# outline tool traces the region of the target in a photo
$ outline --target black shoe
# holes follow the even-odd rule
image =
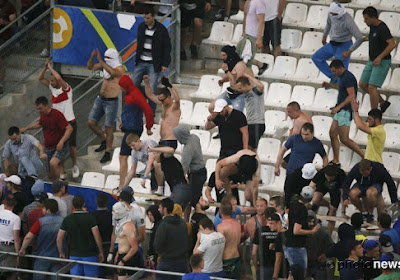
[[[197,46],[193,45],[190,45],[191,57],[194,59],[198,59],[198,50]]]
[[[374,215],[372,213],[368,213],[366,216],[366,222],[369,223],[373,223],[374,221]]]
[[[262,67],[260,68],[259,69],[258,76],[261,76],[269,67],[270,66],[266,63],[263,63]]]
[[[219,133],[212,138],[214,139],[220,139],[220,134]]]
[[[215,20],[223,20],[225,16],[225,9],[220,9],[216,12],[218,13],[215,15]]]
[[[161,84],[163,85],[167,88],[172,88],[172,85],[167,77],[163,76],[161,79]]]
[[[380,105],[381,110],[382,114],[384,113],[391,104],[390,102],[386,101],[384,101],[383,104]]]
[[[181,50],[180,55],[180,59],[183,60],[187,60],[187,58],[185,50]]]
[[[103,156],[100,161],[100,163],[105,163],[111,160],[111,156],[110,152],[105,152]]]
[[[102,141],[100,145],[96,150],[95,148],[95,152],[100,152],[106,149],[106,141]]]
[[[332,161],[331,160],[328,164],[328,165],[332,165],[337,167],[340,168],[341,167],[341,163],[339,162],[340,163],[335,163]]]

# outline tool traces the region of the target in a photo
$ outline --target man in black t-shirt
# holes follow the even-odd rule
[[[228,103],[223,99],[217,99],[215,103],[214,109],[212,114],[208,116],[207,120],[205,124],[205,129],[209,130],[217,126],[218,126],[221,142],[221,147],[219,159],[221,159],[232,155],[243,149],[248,149],[248,138],[249,140],[247,120],[243,113],[228,106]]]
[[[377,88],[382,86],[386,78],[388,72],[391,67],[391,52],[396,46],[395,40],[393,38],[387,25],[378,18],[378,12],[374,7],[370,6],[363,10],[364,22],[370,27],[369,38],[369,59],[364,69],[359,82],[360,87],[364,90],[364,92],[370,94],[371,109],[377,109],[380,103],[380,110],[384,113],[391,103],[384,100],[379,94]]]
[[[312,210],[315,212],[317,211],[319,206],[324,206],[329,208],[328,216],[336,216],[337,209],[340,202],[340,198],[342,185],[346,177],[345,172],[336,165],[328,165],[319,171],[312,180],[310,184],[315,190],[312,201],[313,206]],[[336,222],[328,222],[328,233],[332,233]],[[322,197],[328,192],[330,196],[330,203]]]

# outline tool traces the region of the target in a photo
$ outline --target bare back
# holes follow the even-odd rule
[[[223,254],[223,259],[225,260],[239,257],[238,245],[239,246],[240,245],[241,233],[241,227],[238,221],[231,218],[229,219],[223,219],[221,223],[217,226],[217,231],[222,233],[224,236],[226,240],[225,246]]]
[[[290,136],[297,134],[299,134],[301,130],[301,128],[306,122],[312,123],[312,119],[311,118],[307,113],[301,112],[299,117],[295,119],[294,119],[293,123],[293,127],[290,133]]]
[[[162,140],[176,140],[176,138],[174,134],[173,133],[173,129],[177,126],[178,126],[180,120],[181,112],[179,105],[176,104],[174,101],[172,105],[168,107],[163,104],[162,109],[161,121],[160,134]]]
[[[116,77],[112,77],[109,79],[107,79],[103,78],[103,82],[101,88],[101,95],[106,98],[117,98],[120,92],[120,88],[118,83],[120,78],[125,72],[124,68],[122,66],[118,66],[120,67],[117,67],[121,74],[121,75]]]
[[[136,235],[136,228],[134,223],[132,222],[134,221],[129,221],[123,225],[123,228],[121,232],[118,237],[118,253],[121,254],[126,254],[130,250],[131,246],[129,242],[128,237],[132,230],[135,237]]]

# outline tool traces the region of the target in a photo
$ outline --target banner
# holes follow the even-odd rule
[[[137,16],[130,14],[121,13],[117,14],[98,10],[65,6],[55,6],[53,13],[53,61],[59,63],[85,66],[93,50],[97,48],[104,59],[104,52],[109,48],[114,48],[119,52],[130,43],[137,38],[138,25],[144,21],[143,16]],[[131,59],[126,66],[128,70],[132,71],[134,66],[134,59]],[[136,51],[136,43],[126,52],[133,53]],[[166,19],[163,23],[165,26],[169,25],[170,20]],[[93,61],[97,62],[97,58]]]

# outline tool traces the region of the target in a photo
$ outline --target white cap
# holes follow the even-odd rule
[[[213,113],[214,112],[220,113],[223,109],[225,107],[228,105],[227,101],[223,99],[217,99],[215,103],[214,109]]]
[[[301,195],[302,197],[307,200],[311,200],[313,197],[314,192],[314,188],[313,188],[310,186],[305,186],[302,188]]]
[[[21,179],[20,177],[16,175],[13,175],[4,179],[5,182],[11,182],[16,185],[21,185]]]
[[[313,179],[317,172],[317,171],[315,167],[312,163],[307,163],[303,166],[302,171],[302,177],[307,180],[309,180]]]

